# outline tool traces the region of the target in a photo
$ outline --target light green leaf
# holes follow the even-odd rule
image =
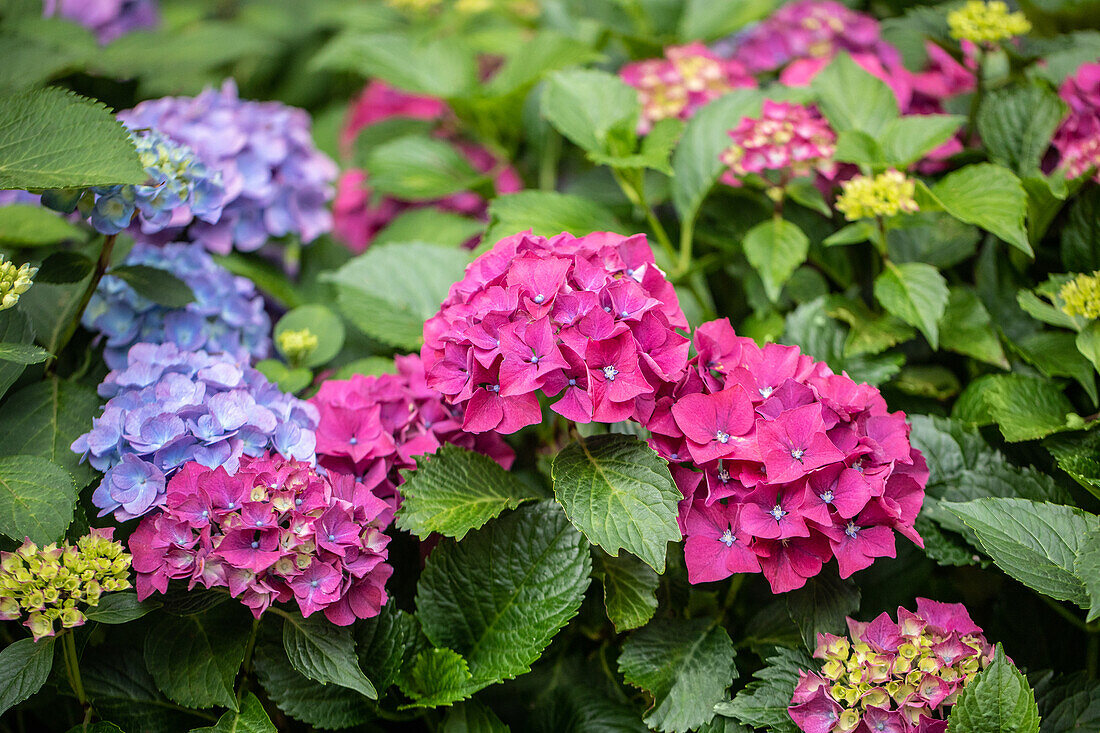
[[[933,187],[931,207],[939,205],[948,213],[961,221],[981,227],[1028,255],[1033,257],[1033,250],[1028,240],[1024,222],[1027,205],[1027,195],[1019,179],[1008,169],[988,163],[967,166],[947,175]],[[918,202],[923,209],[929,202],[922,198],[926,189],[918,185]]]
[[[55,244],[64,240],[85,240],[85,232],[55,212],[40,206],[25,204],[12,204],[0,207],[0,243],[10,246],[25,247],[35,247]]]
[[[1095,320],[1089,322],[1086,326],[1079,331],[1075,339],[1075,343],[1079,353],[1086,357],[1091,364],[1100,372],[1100,324]]]
[[[635,131],[640,113],[640,104],[637,92],[616,76],[602,71],[577,69],[557,72],[549,76],[543,91],[541,106],[541,113],[559,132],[586,151],[614,155],[625,155],[634,151]]]
[[[920,330],[928,340],[933,349],[939,349],[939,323],[945,312],[949,299],[949,292],[945,279],[936,268],[926,264],[914,262],[897,264],[888,261],[884,270],[874,281],[874,294],[877,300],[888,312]]]
[[[679,37],[685,42],[700,40],[708,41],[720,38],[739,30],[751,23],[767,16],[778,4],[778,0],[687,0],[684,4],[684,8],[679,27]]]
[[[292,394],[296,394],[310,385],[313,380],[313,373],[309,368],[301,367],[292,369],[283,362],[277,359],[263,359],[252,365],[271,382],[277,386],[280,390]]]
[[[32,344],[0,342],[0,360],[25,365],[41,363],[51,356],[45,350]]]
[[[965,261],[975,255],[982,235],[976,227],[962,222],[943,212],[934,211],[917,213],[895,219],[897,226],[890,229],[887,234],[888,251],[890,258],[896,262],[924,262],[944,270]]]
[[[603,552],[597,552],[595,575],[603,582],[605,610],[618,633],[643,626],[653,617],[658,605],[656,595],[658,577],[655,571],[636,557],[624,553],[617,557],[613,557]]]
[[[731,700],[718,703],[714,710],[720,715],[731,717],[745,724],[758,728],[766,728],[775,733],[798,733],[799,730],[787,712],[801,670],[815,669],[815,663],[804,651],[781,648],[777,648],[772,656],[768,657],[765,666],[753,674],[753,680]]]
[[[493,711],[486,706],[476,701],[470,701],[457,704],[449,710],[439,729],[440,733],[509,733],[509,728],[497,716]]]
[[[808,580],[805,586],[786,595],[787,609],[793,621],[798,625],[807,648],[813,650],[816,646],[817,633],[842,634],[846,627],[845,619],[859,610],[861,594],[854,581],[841,579],[831,573],[823,573]]]
[[[588,157],[595,163],[621,169],[629,169],[650,168],[671,176],[675,175],[669,161],[669,157],[685,129],[685,124],[679,119],[670,118],[658,121],[644,138],[639,152],[628,155],[607,155],[597,152],[591,152]]]
[[[467,698],[480,687],[473,679],[467,662],[461,655],[448,648],[434,648],[420,652],[399,682],[402,690],[416,702],[408,707],[433,707],[449,705]]]
[[[462,39],[452,36],[419,39],[399,32],[375,33],[360,33],[349,31],[336,37],[316,55],[311,63],[312,68],[355,72],[366,78],[377,77],[398,88],[410,92],[446,98],[460,96],[475,87],[477,80],[476,54]]]
[[[151,598],[144,601],[138,601],[136,593],[129,591],[107,593],[102,596],[97,605],[88,609],[85,613],[88,620],[111,625],[127,623],[142,617],[161,606],[160,602]]]
[[[885,168],[887,164],[886,155],[878,141],[870,134],[858,130],[851,129],[842,131],[838,135],[833,157],[838,161],[852,163],[874,169]]]
[[[1096,374],[1094,367],[1081,353],[1077,347],[1075,334],[1063,331],[1039,331],[1017,339],[1010,344],[1026,361],[1034,366],[1047,377],[1066,377],[1076,379],[1086,391],[1095,405],[1097,401]]]
[[[1040,162],[1050,145],[1051,139],[1063,116],[1065,106],[1057,94],[1045,86],[1033,85],[1029,86],[1012,86],[992,91],[982,101],[976,121],[981,140],[993,161],[1022,175],[1038,171]]]
[[[146,265],[137,264],[113,267],[109,272],[110,276],[121,279],[129,285],[140,295],[157,304],[170,308],[182,308],[195,300],[194,294],[190,287],[173,273]]]
[[[38,642],[28,638],[22,638],[6,646],[0,653],[0,715],[36,693],[46,681],[52,668],[54,649],[54,638],[48,637]]]
[[[974,391],[986,408],[991,419],[998,424],[1006,440],[1013,442],[1038,439],[1075,425],[1070,423],[1073,407],[1057,385],[1049,380],[1015,374],[991,375],[986,380],[971,382],[966,392]]]
[[[318,345],[305,359],[301,365],[308,368],[318,367],[331,361],[342,349],[345,337],[344,325],[340,318],[324,305],[310,304],[298,307],[286,313],[277,323],[273,331],[274,341],[281,354],[282,350],[278,336],[284,332],[307,329],[318,338]]]
[[[325,685],[330,683],[356,691],[370,699],[377,699],[377,690],[360,669],[355,650],[355,642],[348,628],[336,626],[327,621],[322,614],[314,614],[308,618],[286,617],[283,626],[283,644],[288,658],[294,668],[304,676]]]
[[[710,721],[715,716],[714,706],[722,700],[726,690],[737,675],[734,659],[736,652],[726,630],[706,618],[689,620],[663,619],[655,621],[628,637],[619,658],[619,670],[627,682],[653,695],[654,703],[644,719],[651,728],[668,733],[683,733]]]
[[[552,30],[540,30],[508,56],[503,65],[479,91],[487,97],[499,97],[515,93],[529,87],[551,71],[585,63],[599,58],[599,54],[585,44]]]
[[[947,141],[952,137],[964,121],[965,117],[954,115],[910,115],[891,120],[885,126],[881,135],[881,147],[888,164],[899,169],[904,169]]]
[[[70,474],[58,465],[42,457],[31,455],[0,456],[0,533],[20,542],[25,536],[39,544],[45,544],[58,539],[68,526],[72,519],[77,490]]]
[[[1100,616],[1100,528],[1091,531],[1080,545],[1074,566],[1074,574],[1084,583],[1089,600],[1089,613],[1086,621],[1091,622]]]
[[[254,694],[249,693],[241,700],[239,711],[226,711],[214,726],[192,729],[191,733],[278,733],[278,729],[271,721],[259,700]]]
[[[951,711],[948,724],[951,733],[1039,733],[1039,715],[1034,695],[1025,676],[1007,658],[998,643],[993,663],[967,684]]]
[[[19,308],[11,308],[0,311],[0,341],[11,343],[30,343],[34,341],[35,333],[27,317],[23,312],[21,303]],[[18,380],[25,370],[25,365],[14,362],[0,362],[0,398]]]
[[[681,535],[676,522],[677,504],[682,497],[671,478],[667,464],[650,448],[633,436],[610,434],[576,440],[562,450],[554,460],[552,471],[555,496],[569,518],[591,541],[615,557],[622,548],[639,557],[659,573],[664,572],[667,543],[680,540]]]
[[[823,244],[828,247],[856,244],[868,241],[875,233],[874,224],[868,220],[861,220],[846,225],[823,240]]]
[[[899,116],[898,103],[889,86],[863,69],[845,52],[840,52],[831,63],[814,78],[812,85],[818,96],[819,107],[836,132],[858,130],[872,136],[878,136],[888,123]]]
[[[407,201],[426,201],[439,199],[458,192],[468,190],[489,179],[475,169],[463,154],[448,142],[437,138],[408,135],[382,144],[372,149],[365,160],[365,167],[369,175],[370,185],[374,191]]]
[[[397,526],[423,539],[434,532],[460,540],[471,530],[477,529],[506,510],[518,507],[522,502],[536,498],[522,482],[487,456],[446,443],[433,455],[416,457],[417,469],[403,472],[406,480],[402,485],[402,504],[397,516]]]
[[[553,236],[566,231],[578,237],[597,231],[624,232],[624,226],[608,209],[584,197],[548,191],[524,191],[498,197],[490,203],[489,212],[493,224],[483,240],[483,248],[490,247],[500,239],[527,230],[538,236]]]
[[[950,288],[949,300],[939,325],[942,347],[1000,367],[1007,370],[1009,365],[989,314],[984,305],[973,290],[962,286]]]
[[[422,241],[431,244],[446,247],[458,248],[485,230],[485,223],[433,207],[421,207],[407,210],[397,216],[372,239],[372,246],[394,242]]]
[[[137,153],[124,128],[102,104],[56,87],[48,87],[22,93],[0,96],[0,189],[65,188],[145,183],[147,176],[138,159]]]
[[[809,239],[797,225],[784,219],[771,218],[755,226],[747,232],[742,242],[746,258],[760,276],[769,299],[774,302],[778,300],[784,285],[799,266],[804,262],[809,251]]]

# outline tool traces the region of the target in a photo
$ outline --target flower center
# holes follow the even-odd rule
[[[263,527],[264,525],[264,521],[262,520],[258,520],[254,523],[256,527]]]
[[[328,536],[328,541],[330,542],[334,542],[336,541],[336,537],[334,534],[330,533]]]
[[[500,389],[500,384],[493,384],[491,385],[486,385],[486,389],[491,392],[499,393]]]
[[[825,504],[832,503],[834,499],[834,494],[832,490],[827,490],[819,496]]]
[[[716,433],[715,438],[717,441],[723,444],[727,444],[730,438],[729,434],[719,429]]]
[[[539,363],[540,357],[536,355],[532,355],[531,360],[530,358],[530,363],[533,364],[537,365]]]
[[[723,467],[724,468],[719,469],[717,476],[722,483],[727,483],[730,479],[730,475],[727,469]]]
[[[604,367],[603,368],[603,373],[608,381],[614,381],[619,372],[613,365],[609,365]]]
[[[856,537],[861,528],[855,525],[854,522],[849,522],[845,530],[846,535],[852,538]]]
[[[200,515],[204,518],[208,518],[210,513],[209,510],[203,510]]]
[[[539,304],[544,303],[545,297],[542,293],[538,294],[532,299],[534,303]]]
[[[758,388],[758,391],[763,398],[767,399],[773,393],[773,388],[769,386]]]
[[[773,508],[769,513],[777,522],[781,520],[788,512],[784,511],[778,503]]]
[[[727,548],[732,547],[735,541],[731,530],[727,528],[724,533],[719,539],[720,542],[724,543]]]
[[[577,380],[574,378],[569,378],[568,383],[569,386],[576,386]]]
[[[251,545],[252,549],[257,549],[259,546],[259,542],[255,540],[251,542]]]
[[[358,440],[357,437],[353,436],[351,437],[350,437],[348,441],[349,445],[350,445],[354,446],[358,444]]]
[[[311,581],[310,582],[310,586],[313,588],[317,588],[319,585],[319,580],[315,579]]]
[[[790,452],[791,457],[797,461],[801,463],[805,452],[804,449],[798,448],[792,448]]]
[[[297,506],[301,506],[303,502],[303,500],[299,497],[294,500],[295,505]]]

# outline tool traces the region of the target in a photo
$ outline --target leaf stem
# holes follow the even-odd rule
[[[644,191],[644,172],[639,171],[640,183],[634,183],[628,180],[624,174],[622,169],[612,168],[612,175],[629,201],[635,206],[641,209],[656,238],[668,255],[671,261],[675,262],[679,255],[672,245],[670,237],[646,199]]]
[[[84,711],[82,730],[86,731],[91,718],[92,709],[88,702],[83,685],[79,667],[79,661],[73,631],[62,632],[62,641],[66,670],[71,687]]]

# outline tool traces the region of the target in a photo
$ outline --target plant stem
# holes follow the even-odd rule
[[[105,239],[89,284],[82,296],[72,320],[60,340],[47,368],[47,372],[52,372],[56,365],[57,359],[76,331],[81,321],[83,314],[96,290],[99,283],[109,267],[112,254],[117,235],[107,235]]]
[[[979,44],[976,53],[975,84],[975,90],[971,100],[968,117],[967,140],[969,144],[975,144],[977,141],[977,131],[976,120],[977,116],[983,96],[984,80],[984,52]]]
[[[682,277],[688,273],[691,267],[693,252],[695,217],[692,217],[682,222],[680,236],[680,252],[679,263],[674,278],[675,279]]]
[[[557,171],[562,145],[562,138],[556,130],[550,130],[540,159],[539,174],[539,189],[545,191],[555,191],[557,184]]]
[[[72,689],[84,711],[82,730],[86,731],[91,718],[92,710],[87,700],[79,668],[79,661],[76,648],[74,635],[72,631],[67,631],[62,634],[62,641],[66,670]]]
[[[611,168],[613,176],[628,200],[635,206],[641,209],[649,225],[658,241],[674,263],[677,259],[678,254],[672,245],[669,235],[646,200],[644,192],[644,173],[638,172],[642,183],[636,184],[628,181],[620,169]]]

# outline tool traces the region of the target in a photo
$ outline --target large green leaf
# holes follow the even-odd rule
[[[67,470],[76,480],[80,487],[87,485],[97,473],[70,448],[70,444],[89,429],[100,408],[100,400],[94,389],[78,383],[52,378],[31,385],[13,394],[7,403],[0,419],[0,456],[22,455],[35,455],[48,459]]]
[[[1089,272],[1100,269],[1100,187],[1087,187],[1074,201],[1069,210],[1065,225],[1062,231],[1061,249],[1064,267],[1072,272]]]
[[[686,0],[679,25],[679,37],[685,41],[708,40],[717,39],[742,29],[750,23],[765,18],[778,4],[778,0]]]
[[[796,224],[778,217],[767,220],[755,226],[747,232],[742,242],[746,258],[760,276],[769,299],[774,302],[778,300],[784,285],[795,271],[805,260],[809,251],[809,239]]]
[[[891,165],[899,169],[904,169],[950,139],[966,119],[960,115],[910,115],[890,120],[883,128],[880,144],[886,161]]]
[[[640,103],[636,91],[616,76],[602,71],[577,69],[557,72],[549,76],[542,94],[541,113],[559,132],[586,151],[616,155],[628,154],[634,151],[635,131],[640,112]]]
[[[402,671],[410,664],[416,655],[427,643],[415,618],[408,612],[398,609],[394,603],[386,603],[375,617],[357,622],[354,629],[360,668],[370,670],[373,682],[380,695],[396,682]]]
[[[475,701],[468,701],[456,705],[449,710],[439,729],[440,733],[509,733],[509,729],[497,716],[493,711],[486,706]]]
[[[1005,655],[1003,650],[998,643],[993,663],[967,684],[951,711],[948,725],[952,733],[1039,733],[1039,715],[1033,691],[1024,676]]]
[[[293,309],[282,316],[274,327],[273,334],[276,347],[284,354],[278,338],[283,332],[307,329],[318,339],[317,347],[306,356],[300,365],[309,368],[315,368],[328,363],[341,351],[345,340],[345,328],[342,320],[326,306],[319,304],[308,304]]]
[[[1009,365],[989,314],[977,295],[972,289],[960,286],[949,288],[949,299],[939,325],[940,343],[942,347],[1006,369]]]
[[[1096,373],[1094,367],[1078,350],[1075,336],[1072,332],[1047,330],[1028,334],[1009,342],[1012,348],[1047,377],[1067,377],[1075,379],[1083,387],[1095,404],[1097,403]]]
[[[649,168],[673,176],[674,172],[669,161],[670,156],[684,130],[685,124],[679,119],[669,118],[657,122],[642,141],[640,149],[636,153],[611,155],[599,152],[589,152],[588,157],[595,163],[621,169],[634,169]]]
[[[555,457],[552,469],[555,496],[569,518],[590,540],[615,557],[624,548],[642,559],[659,573],[664,571],[667,543],[680,540],[681,536],[676,520],[677,504],[682,497],[671,477],[666,463],[650,448],[635,437],[616,434],[577,439]]]
[[[43,349],[32,344],[5,342],[0,342],[0,360],[25,365],[36,364],[44,361],[51,355]]]
[[[527,672],[554,635],[577,612],[588,584],[591,563],[585,539],[573,528],[557,506],[549,501],[520,508],[471,533],[461,544],[447,538],[434,549],[420,578],[417,591],[417,614],[427,638],[438,647],[453,649],[463,656],[469,665],[471,691]]]
[[[30,455],[0,456],[0,532],[15,540],[21,540],[26,537],[39,544],[45,544],[58,539],[71,522],[77,493],[72,476],[63,468],[42,457]]]
[[[985,229],[1031,257],[1033,253],[1024,224],[1027,207],[1027,194],[1019,179],[1007,168],[987,163],[967,166],[947,175],[933,187],[931,201],[927,201],[926,189],[918,188],[918,200],[922,208],[934,209],[938,206],[959,220]]]
[[[1089,612],[1087,620],[1090,622],[1100,617],[1100,529],[1093,529],[1082,543],[1075,561],[1074,570],[1075,575],[1084,583],[1089,599]]]
[[[453,36],[420,39],[393,31],[385,33],[365,33],[348,32],[336,37],[314,57],[312,64],[315,68],[357,72],[365,77],[377,77],[400,89],[411,92],[440,97],[457,97],[473,88],[477,82],[476,58],[472,49],[462,40]]]
[[[949,291],[943,275],[935,268],[927,264],[915,262],[896,264],[887,261],[885,270],[874,281],[874,294],[877,300],[888,312],[920,330],[934,350],[939,347],[939,323],[945,312],[949,299]]]
[[[21,309],[11,308],[0,311],[0,341],[11,343],[31,343],[34,339],[34,331],[27,317],[23,313]],[[18,380],[25,370],[25,365],[17,362],[0,361],[0,398]]]
[[[599,204],[584,197],[549,191],[524,191],[498,197],[490,203],[489,213],[493,223],[485,238],[484,246],[491,246],[501,238],[528,230],[538,236],[553,236],[567,231],[577,237],[597,231],[625,232],[623,225],[609,210]]]
[[[425,540],[433,532],[460,540],[471,530],[478,528],[507,509],[514,509],[523,501],[536,498],[522,482],[487,456],[446,443],[435,455],[418,457],[416,470],[405,472],[405,482],[402,486],[402,504],[397,516],[397,526]]]
[[[615,558],[601,551],[596,551],[595,576],[603,582],[605,610],[618,633],[643,626],[653,617],[658,605],[656,595],[658,576],[654,570],[634,556],[624,553]]]
[[[160,601],[155,598],[151,598],[138,602],[136,593],[129,591],[105,593],[96,606],[87,609],[85,613],[88,620],[106,624],[124,624],[142,617],[161,606]]]
[[[52,668],[54,649],[54,638],[46,638],[38,642],[28,638],[22,638],[6,646],[0,653],[0,715],[37,692],[46,681]]]
[[[1076,418],[1075,427],[1080,427],[1080,420],[1072,411],[1072,406],[1056,383],[1050,380],[1016,374],[1000,374],[987,376],[970,384],[955,407],[967,404],[963,400],[982,405],[990,421],[997,423],[1006,440],[1013,442],[1038,439],[1067,428],[1071,419]]]
[[[993,91],[983,99],[977,115],[977,127],[982,142],[993,161],[1024,175],[1038,170],[1040,162],[1050,146],[1051,139],[1062,118],[1065,106],[1056,93],[1044,86],[1034,84],[1029,86],[1012,86]]]
[[[333,684],[354,690],[371,699],[377,699],[377,690],[360,668],[356,653],[356,645],[349,628],[336,626],[326,620],[322,614],[315,614],[306,619],[287,615],[283,625],[283,644],[288,658],[295,669],[303,675],[322,684]]]
[[[253,693],[249,693],[241,700],[238,711],[231,710],[222,715],[218,722],[213,726],[192,729],[191,733],[278,733],[278,729],[272,722],[257,697]]]
[[[818,96],[819,107],[836,132],[856,130],[872,136],[878,135],[890,121],[898,117],[899,111],[897,100],[889,86],[863,69],[846,52],[841,52],[813,79],[813,87]]]
[[[650,693],[654,702],[644,721],[652,728],[667,733],[683,733],[710,721],[715,716],[714,706],[722,700],[728,687],[737,676],[734,647],[725,629],[705,618],[688,620],[661,619],[632,634],[625,642],[619,660],[619,669],[627,682]]]
[[[189,285],[169,271],[146,265],[136,264],[118,266],[111,269],[109,274],[124,281],[140,295],[157,304],[170,308],[182,308],[195,300],[195,296]]]
[[[434,648],[421,651],[399,679],[402,691],[416,702],[410,707],[434,707],[448,705],[467,698],[481,686],[474,682],[467,661],[459,654],[450,648]]]
[[[184,709],[167,699],[158,689],[144,662],[140,645],[125,645],[95,649],[95,662],[82,665],[81,672],[85,689],[98,715],[113,721],[128,731],[141,731],[145,733],[178,733],[202,724],[200,718],[188,714]]]
[[[830,573],[824,572],[808,580],[804,587],[786,595],[788,611],[800,630],[807,648],[814,650],[818,633],[841,634],[846,629],[845,618],[859,610],[861,599],[860,590],[852,580],[845,581]]]
[[[83,240],[86,236],[83,230],[56,213],[41,206],[25,204],[14,204],[0,207],[0,244],[24,247],[35,247],[54,244],[67,239]]]
[[[731,717],[745,724],[758,728],[766,728],[777,733],[798,733],[799,730],[787,712],[801,670],[816,669],[816,664],[805,652],[777,647],[774,654],[766,659],[766,665],[753,674],[753,680],[731,700],[718,703],[714,710],[721,715]]]
[[[365,162],[371,188],[379,193],[410,201],[425,201],[439,199],[474,187],[486,179],[459,150],[446,141],[426,136],[410,135],[387,142],[372,149]]]
[[[540,30],[508,56],[504,64],[478,91],[488,97],[499,97],[512,94],[529,87],[549,72],[598,59],[600,55],[586,44],[552,30]]]

